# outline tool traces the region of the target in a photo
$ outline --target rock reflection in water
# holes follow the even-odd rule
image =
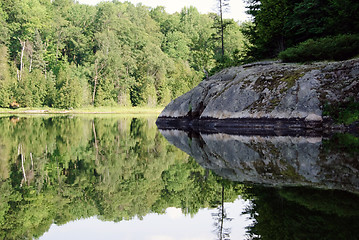
[[[251,201],[244,214],[248,214],[253,223],[247,227],[247,239],[291,240],[296,239],[359,239],[359,205],[358,162],[359,142],[357,137],[347,134],[339,134],[327,139],[320,137],[261,136],[245,136],[222,134],[208,134],[175,130],[160,130],[168,141],[195,158],[202,167],[213,171],[224,178],[243,183],[243,190],[242,197]]]
[[[249,136],[231,135],[219,133],[215,134],[208,134],[192,133],[176,130],[161,130],[161,133],[174,145],[195,158],[198,163],[204,168],[212,170],[219,175],[233,181],[266,184],[273,186],[313,186],[323,188],[345,190],[355,192],[359,191],[358,153],[350,153],[332,148],[337,145],[329,140],[324,140],[320,137],[306,137],[300,136],[296,137],[282,136]]]

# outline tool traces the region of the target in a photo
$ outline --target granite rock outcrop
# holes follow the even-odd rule
[[[359,58],[340,62],[322,62],[303,65],[299,64],[290,64],[275,62],[259,62],[226,69],[201,82],[198,86],[169,103],[159,116],[159,121],[169,119],[187,119],[192,125],[194,121],[215,120],[239,119],[280,120],[291,119],[315,124],[304,125],[305,127],[318,126],[323,122],[323,106],[348,101],[359,101]]]

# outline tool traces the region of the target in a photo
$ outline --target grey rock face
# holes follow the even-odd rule
[[[282,119],[293,118],[306,119],[310,121],[322,121],[323,104],[340,102],[352,99],[359,101],[359,59],[340,62],[318,63],[308,65],[290,64],[283,64],[275,62],[258,63],[226,69],[203,81],[195,88],[171,102],[158,117],[163,118],[168,117],[172,118],[187,117],[203,119],[208,118],[222,119],[233,118],[275,118]]]
[[[221,134],[200,134],[190,138],[187,132],[176,130],[161,130],[161,132],[168,141],[188,154],[194,157],[199,164],[204,168],[212,170],[219,175],[233,181],[272,185],[273,186],[307,186],[331,189],[340,189],[355,192],[359,192],[359,171],[357,163],[357,157],[350,154],[336,152],[324,148],[321,137],[300,137],[278,136],[273,137],[253,136],[245,136]]]

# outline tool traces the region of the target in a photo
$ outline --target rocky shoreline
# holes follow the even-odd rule
[[[337,132],[351,132],[351,130],[348,126],[331,124],[333,123],[329,120],[323,121],[306,121],[303,119],[286,119],[264,118],[255,119],[251,118],[243,119],[219,119],[209,118],[193,119],[184,117],[182,118],[177,118],[161,117],[157,119],[156,123],[159,129],[164,130],[172,130],[176,129],[185,131],[189,131],[205,133],[221,133],[243,135],[283,136],[319,136],[326,135]]]
[[[348,125],[336,124],[331,116],[326,116],[327,113],[325,109],[327,105],[338,105],[350,101],[359,102],[359,58],[347,61],[327,63],[317,63],[308,65],[272,63],[266,62],[227,69],[202,82],[195,88],[171,102],[160,114],[156,123],[162,134],[168,141],[194,158],[202,167],[213,171],[218,175],[233,181],[272,186],[302,186],[329,189],[336,189],[359,193],[358,166],[358,151],[351,151],[359,133],[359,122]],[[354,135],[340,133],[354,133]]]
[[[359,58],[340,62],[324,62],[305,65],[295,64],[287,64],[275,62],[265,62],[229,68],[222,71],[206,80],[202,81],[198,86],[168,104],[158,117],[157,124],[160,129],[176,129],[213,132],[234,132],[242,134],[261,133],[273,135],[280,131],[286,135],[305,134],[318,134],[330,132],[352,132],[358,130],[358,124],[347,126],[334,124],[330,117],[323,116],[324,106],[339,104],[349,101],[359,102]]]

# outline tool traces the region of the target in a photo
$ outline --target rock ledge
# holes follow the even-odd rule
[[[230,68],[226,69],[203,81],[195,88],[169,103],[159,116],[157,123],[160,127],[166,125],[175,120],[181,121],[192,126],[216,125],[217,126],[226,121],[245,127],[250,124],[255,128],[259,127],[277,129],[288,128],[296,128],[317,129],[327,125],[328,121],[323,118],[323,105],[328,104],[336,104],[350,100],[359,101],[359,58],[340,62],[323,62],[305,65],[270,62],[259,63]]]

